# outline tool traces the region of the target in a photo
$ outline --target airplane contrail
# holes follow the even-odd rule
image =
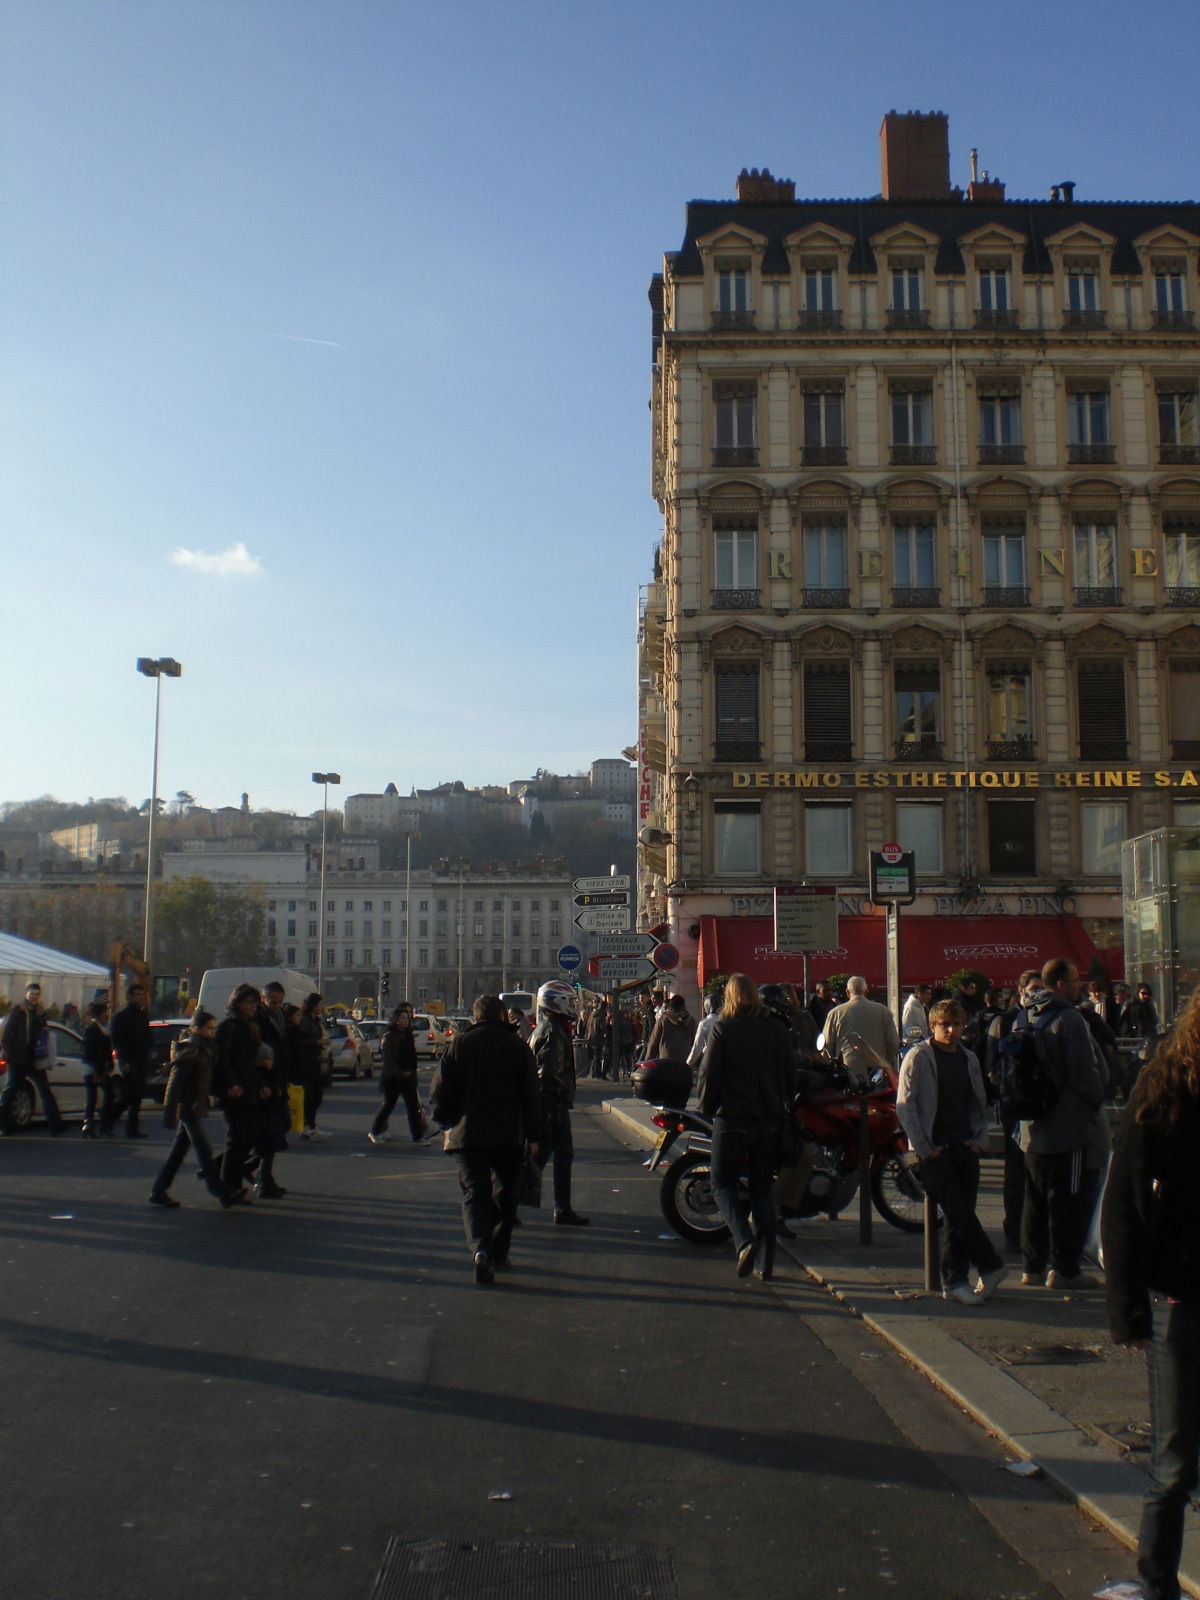
[[[274,333],[267,333],[263,336],[294,342],[302,342],[336,348],[340,348],[340,342],[303,336]]]

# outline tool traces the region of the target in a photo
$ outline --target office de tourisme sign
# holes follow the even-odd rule
[[[733,771],[732,782],[734,789],[1067,789],[1200,788],[1200,776],[1193,768],[1177,772],[1162,770],[1077,768],[1046,771],[979,769],[915,769],[907,766],[848,772],[806,768]]]

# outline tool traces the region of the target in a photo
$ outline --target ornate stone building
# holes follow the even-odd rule
[[[891,112],[881,128],[883,195],[863,200],[796,200],[793,184],[743,171],[735,200],[689,204],[684,239],[653,281],[653,488],[663,515],[662,542],[641,611],[641,911],[644,923],[669,922],[690,974],[742,968],[762,977],[798,976],[798,962],[774,952],[769,897],[774,884],[834,883],[842,910],[837,948],[814,958],[811,971],[885,973],[881,919],[866,900],[867,852],[893,840],[915,853],[920,895],[904,916],[903,981],[938,980],[968,964],[1002,981],[1056,952],[1120,967],[1119,842],[1161,824],[1200,822],[1200,333],[1200,205],[1081,200],[1063,183],[1044,201],[1007,201],[1003,183],[974,172],[965,192],[950,187],[947,119]]]

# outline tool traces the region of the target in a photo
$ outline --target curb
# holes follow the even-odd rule
[[[1125,1546],[1135,1550],[1147,1475],[1137,1467],[1108,1455],[1086,1433],[1011,1377],[928,1319],[918,1299],[899,1301],[895,1291],[870,1264],[860,1264],[815,1242],[800,1254],[796,1241],[780,1237],[777,1246],[812,1280],[820,1285],[1018,1458],[1033,1461],[1057,1491],[1092,1517]],[[1200,1550],[1200,1514],[1194,1506],[1187,1514],[1179,1583],[1187,1594],[1200,1595]],[[601,1107],[644,1143],[652,1143],[656,1133],[642,1116],[608,1100]]]

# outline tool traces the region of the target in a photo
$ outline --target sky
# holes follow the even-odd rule
[[[805,197],[871,196],[879,191],[878,125],[888,109],[947,112],[953,181],[966,185],[970,147],[1013,198],[1045,198],[1052,183],[1076,181],[1078,198],[1176,200],[1200,197],[1194,98],[1200,11],[1194,0],[1161,0],[1132,10],[1111,0],[1009,0],[1009,4],[787,0],[374,0],[0,0],[0,526],[3,530],[4,800],[149,795],[156,686],[134,669],[138,656],[176,657],[184,676],[163,681],[159,794],[309,813],[320,802],[310,772],[340,771],[344,794],[577,771],[636,742],[636,609],[660,529],[649,486],[650,278],[681,239],[687,200],[731,198],[742,167],[768,167]]]

